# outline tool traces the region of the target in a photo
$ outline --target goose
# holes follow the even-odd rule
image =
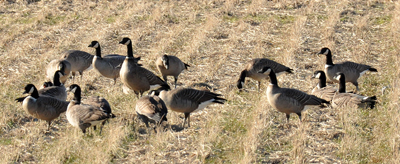
[[[329,80],[334,82],[336,83],[340,83],[334,77],[338,72],[342,72],[346,77],[346,82],[351,82],[355,87],[356,85],[356,90],[359,91],[358,82],[357,83],[358,78],[362,76],[365,72],[369,71],[373,72],[377,72],[377,69],[370,67],[372,66],[352,62],[348,61],[335,64],[333,64],[331,51],[330,49],[325,47],[326,48],[322,48],[318,55],[324,55],[326,56],[325,73]]]
[[[188,121],[188,127],[190,127],[190,113],[199,111],[203,109],[212,103],[224,104],[224,103],[226,99],[220,97],[221,95],[212,92],[187,88],[178,88],[170,91],[164,90],[163,90],[159,93],[159,97],[163,100],[168,109],[172,110],[172,111],[184,113],[185,117],[182,127],[184,127],[187,119]]]
[[[101,49],[100,44],[96,41],[92,41],[90,45],[87,47],[91,47],[96,49],[96,54],[93,59],[92,64],[95,70],[97,70],[102,76],[113,79],[114,81],[114,86],[116,82],[116,80],[119,76],[121,66],[126,56],[122,56],[117,54],[113,54],[107,55],[103,57],[101,55]],[[136,61],[140,60],[140,57],[135,59]]]
[[[317,97],[313,95],[308,94],[299,90],[290,88],[279,88],[275,72],[269,67],[265,67],[258,72],[264,74],[268,74],[270,78],[270,83],[267,88],[266,95],[267,93],[267,98],[271,106],[281,112],[285,113],[286,115],[287,122],[289,122],[290,114],[295,112],[299,117],[301,122],[301,112],[313,106],[321,106],[324,104],[329,104],[329,102],[323,99]]]
[[[311,94],[312,94],[327,101],[331,101],[333,97],[337,91],[338,90],[333,87],[329,86],[326,86],[326,76],[324,72],[320,70],[316,71],[315,71],[312,77],[312,78],[319,79],[319,82],[317,86],[312,90]]]
[[[73,99],[68,106],[66,114],[68,122],[73,126],[81,129],[83,133],[86,133],[86,129],[90,127],[95,126],[101,123],[104,124],[104,122],[110,118],[114,118],[116,116],[102,107],[110,105],[108,103],[104,98],[105,102],[100,99],[99,100],[98,98],[99,102],[94,102],[86,104],[81,103],[81,89],[78,85],[74,84],[67,89],[75,95]],[[103,106],[100,104],[104,102]]]
[[[23,94],[30,94],[23,100],[22,105],[24,110],[29,114],[36,118],[47,121],[48,123],[48,129],[46,130],[50,130],[51,122],[51,121],[60,116],[60,114],[66,111],[68,106],[69,102],[60,100],[52,97],[46,96],[40,96],[38,91],[34,85],[33,84],[29,84],[25,86]]]
[[[92,68],[91,66],[94,56],[89,53],[83,51],[75,50],[69,50],[65,52],[64,52],[61,58],[62,59],[67,60],[71,65],[71,72],[73,79],[73,81],[76,74],[77,71],[81,75],[81,79],[82,81],[83,72]]]
[[[39,96],[47,96],[51,97],[64,101],[66,101],[67,97],[66,89],[64,85],[60,82],[60,78],[63,77],[63,73],[60,71],[56,71],[54,74],[54,84],[50,82],[46,82],[42,85],[45,86],[45,87],[39,90],[38,91]],[[23,102],[26,97],[19,97],[21,98],[14,99],[18,102]],[[50,85],[52,86],[49,86]]]
[[[187,64],[182,62],[178,57],[170,55],[163,55],[156,60],[156,65],[158,69],[158,70],[162,75],[165,82],[167,82],[167,76],[172,76],[174,77],[174,81],[175,87],[176,89],[176,85],[178,78],[178,77],[183,70],[188,69],[186,68],[191,66]]]
[[[122,44],[127,45],[127,56],[122,64],[121,68],[120,73],[121,80],[124,85],[134,91],[136,95],[141,97],[143,93],[144,92],[148,90],[153,90],[161,88],[170,89],[170,88],[167,83],[150,71],[144,68],[139,66],[135,61],[134,57],[133,56],[132,41],[128,38],[123,38],[123,40],[118,43]]]
[[[241,72],[239,80],[237,81],[237,85],[238,89],[242,89],[244,85],[246,76],[247,77],[249,77],[253,79],[258,81],[258,91],[260,91],[261,80],[263,79],[267,79],[269,75],[262,74],[257,72],[260,70],[264,67],[269,67],[273,69],[277,74],[280,74],[285,72],[290,73],[292,73],[293,69],[290,69],[290,68],[283,65],[272,60],[264,58],[257,58],[249,61],[247,63],[244,70]]]
[[[160,124],[164,121],[167,121],[167,115],[168,111],[166,106],[163,100],[159,97],[153,94],[141,97],[136,103],[135,109],[138,116],[145,124],[147,128],[149,126],[148,122],[159,124]]]
[[[339,93],[335,94],[332,100],[332,107],[335,108],[340,108],[348,106],[354,107],[369,108],[373,109],[375,107],[376,101],[377,100],[376,96],[369,97],[356,94],[352,93],[346,93],[346,87],[345,83],[346,81],[345,77],[346,78],[344,73],[339,72],[335,78],[335,79],[339,81]]]
[[[65,84],[69,77],[69,75],[71,71],[71,65],[67,60],[59,59],[54,59],[48,64],[46,70],[47,78],[49,79],[53,79],[54,73],[55,72],[58,70],[62,71],[64,75],[60,79],[61,83]]]

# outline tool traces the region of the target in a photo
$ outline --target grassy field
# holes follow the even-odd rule
[[[250,1],[228,0],[202,1],[136,1],[114,0],[104,1],[40,0],[0,0],[0,90],[0,162],[5,163],[400,163],[400,114],[399,110],[400,84],[399,58],[400,46],[400,2],[379,0],[303,0],[254,0]],[[136,118],[135,106],[136,96],[122,94],[122,84],[119,80],[113,85],[113,80],[105,78],[94,70],[85,72],[82,80],[74,80],[83,88],[83,96],[98,95],[105,97],[110,102],[117,117],[109,121],[100,136],[97,131],[85,136],[68,123],[64,114],[53,122],[51,130],[47,132],[46,122],[34,119],[22,109],[21,104],[14,102],[15,97],[21,97],[25,84],[32,83],[38,86],[46,80],[45,67],[52,60],[60,57],[63,51],[72,49],[81,50],[94,54],[95,50],[87,46],[94,40],[100,41],[103,54],[115,53],[126,56],[126,46],[117,43],[124,37],[130,37],[133,42],[135,56],[141,56],[143,66],[159,75],[154,63],[156,58],[165,53],[179,57],[191,67],[180,76],[178,87],[187,87],[196,83],[207,83],[228,100],[225,105],[213,105],[198,113],[192,114],[191,127],[183,130],[178,128],[183,121],[183,114],[170,111],[168,115],[168,123],[174,128],[158,133],[146,134],[145,125]],[[332,51],[334,62],[353,61],[368,64],[378,69],[379,73],[366,73],[359,81],[362,95],[378,96],[379,104],[372,110],[348,108],[344,109],[319,108],[310,109],[303,113],[303,122],[299,122],[298,117],[292,114],[290,122],[286,123],[285,115],[272,108],[266,99],[265,92],[268,81],[262,81],[261,92],[257,92],[257,81],[246,79],[245,92],[239,92],[235,86],[246,61],[262,57],[274,60],[294,69],[294,74],[279,76],[279,86],[294,88],[310,93],[318,82],[310,79],[314,71],[323,69],[325,58],[316,55],[322,47],[329,47]],[[356,88],[348,85],[348,91]],[[65,86],[73,84],[70,79]]]

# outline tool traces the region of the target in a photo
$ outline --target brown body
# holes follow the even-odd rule
[[[203,109],[212,103],[216,103],[223,104],[225,100],[225,99],[218,97],[221,96],[221,95],[207,91],[193,89],[187,88],[179,88],[169,91],[161,91],[160,95],[159,95],[166,105],[168,109],[178,112],[180,112],[185,114],[185,119],[183,125],[185,124],[186,120],[187,118],[188,120],[188,125],[190,128],[190,113]]]
[[[149,127],[148,122],[153,122],[157,124],[161,123],[163,121],[167,121],[167,112],[168,114],[167,108],[163,100],[162,100],[157,96],[152,95],[154,96],[144,96],[139,99],[136,103],[136,107],[135,108],[139,118],[145,123],[147,127]]]
[[[54,76],[54,73],[58,70],[63,67],[63,71],[62,71],[64,75],[60,79],[61,83],[65,84],[69,77],[71,70],[71,65],[67,60],[61,59],[53,59],[47,66],[46,71],[47,77],[49,80],[53,80]]]
[[[259,86],[258,87],[260,90],[260,84],[261,80],[269,78],[268,77],[268,75],[264,74],[258,72],[265,67],[268,67],[278,74],[285,72],[292,73],[292,69],[274,61],[264,58],[258,58],[248,61],[247,63],[244,70],[242,71],[239,79],[237,83],[237,87],[242,90],[245,81],[245,77],[249,77],[257,81],[258,81]]]
[[[92,69],[91,68],[92,61],[94,56],[89,53],[83,51],[75,50],[68,50],[62,55],[61,59],[64,59],[68,61],[71,65],[71,72],[73,77],[77,76],[76,75],[76,72],[79,72],[82,79],[83,73],[86,70]]]
[[[178,77],[183,70],[188,69],[186,68],[190,66],[187,64],[182,62],[178,57],[169,55],[163,55],[156,60],[156,65],[159,71],[162,75],[165,82],[167,82],[167,76],[173,76],[175,81],[175,89]]]

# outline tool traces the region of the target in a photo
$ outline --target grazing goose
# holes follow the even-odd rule
[[[69,91],[75,94],[73,99],[68,106],[68,108],[66,114],[68,122],[73,126],[81,129],[83,133],[85,133],[87,128],[92,127],[90,126],[95,126],[101,123],[104,124],[104,123],[107,119],[115,117],[115,115],[111,113],[111,109],[111,108],[107,109],[107,105],[109,108],[109,106],[108,102],[104,99],[105,100],[99,99],[95,100],[99,102],[93,102],[86,104],[81,103],[81,89],[78,85],[74,84],[68,88],[68,92]]]
[[[53,78],[54,84],[50,82],[45,82],[43,86],[47,86],[43,88],[39,90],[38,89],[39,96],[46,96],[51,97],[64,101],[66,101],[67,97],[66,89],[64,85],[60,82],[60,77],[63,77],[63,73],[60,71],[56,71],[54,74],[54,80]],[[26,97],[19,97],[21,98],[14,99],[18,102],[22,102]],[[50,85],[52,86],[49,86]]]
[[[167,112],[168,114],[167,108],[164,102],[160,98],[160,97],[153,95],[142,96],[136,103],[136,107],[135,108],[139,118],[146,124],[146,127],[149,127],[148,122],[154,123],[156,124],[160,124],[164,121],[167,121]]]
[[[67,60],[59,59],[54,59],[48,64],[46,70],[47,78],[51,80],[52,79],[54,79],[53,74],[54,76],[54,72],[55,72],[58,70],[62,71],[64,75],[60,79],[61,83],[65,84],[69,77],[69,75],[71,71],[71,65]]]
[[[358,78],[362,76],[366,71],[377,72],[377,69],[371,67],[371,66],[347,61],[345,62],[334,64],[333,65],[332,56],[330,49],[325,47],[325,48],[320,49],[322,50],[317,54],[321,55],[325,55],[326,57],[326,61],[325,70],[324,70],[329,80],[335,82],[335,83],[339,83],[340,82],[333,78],[335,77],[338,72],[342,72],[346,77],[346,82],[350,82],[356,86],[357,91],[359,91],[358,82],[357,83]]]
[[[264,58],[257,58],[247,62],[245,69],[241,72],[239,80],[237,81],[237,85],[238,89],[242,89],[245,82],[245,78],[248,77],[258,81],[258,90],[260,90],[261,80],[264,79],[268,78],[268,75],[258,73],[258,71],[265,67],[269,67],[273,69],[273,71],[279,74],[285,72],[292,73],[293,70],[288,67],[285,66],[272,60]]]
[[[138,65],[133,56],[132,41],[128,38],[123,38],[123,40],[119,43],[122,44],[127,45],[127,56],[124,61],[121,67],[120,74],[121,80],[124,85],[134,91],[137,96],[142,96],[143,92],[144,92],[151,89],[152,90],[160,88],[170,89],[170,88],[167,83],[150,71]]]
[[[116,82],[116,80],[120,74],[119,75],[121,67],[121,66],[125,58],[125,56],[123,56],[116,54],[107,55],[103,57],[101,55],[101,49],[100,44],[96,41],[92,41],[90,45],[87,47],[91,47],[96,49],[96,54],[93,59],[92,63],[95,70],[96,70],[102,75],[105,77],[109,78],[114,79],[114,86]],[[140,60],[140,57],[135,59],[136,61]]]
[[[90,70],[91,68],[92,61],[94,56],[89,53],[83,51],[75,50],[68,50],[62,55],[61,59],[67,60],[71,65],[71,72],[74,80],[76,73],[77,71],[81,75],[81,79],[82,81],[83,72],[86,70]]]
[[[312,90],[311,94],[312,94],[327,101],[331,101],[333,97],[337,91],[338,90],[330,86],[326,86],[326,76],[324,72],[320,70],[319,71],[315,71],[312,77],[312,78],[319,79],[319,82],[317,86]]]
[[[58,117],[62,113],[66,111],[68,106],[69,102],[60,100],[52,97],[46,96],[40,96],[38,91],[34,85],[32,84],[28,84],[25,88],[24,94],[28,93],[29,95],[23,100],[22,105],[24,110],[29,114],[36,118],[47,121],[48,123],[48,130],[50,130],[51,121]]]
[[[170,91],[162,90],[159,95],[159,96],[164,102],[168,109],[172,110],[173,111],[180,112],[185,114],[185,118],[182,126],[184,127],[187,119],[188,121],[188,127],[190,127],[190,113],[202,110],[203,109],[209,105],[209,104],[214,103],[224,104],[225,99],[220,97],[218,97],[222,95],[207,91],[206,91],[187,88],[178,88]]]
[[[286,114],[287,122],[289,122],[290,114],[295,112],[299,117],[301,122],[301,112],[313,106],[322,106],[324,102],[325,104],[329,104],[329,102],[325,100],[298,90],[290,88],[279,88],[277,79],[276,75],[272,69],[268,67],[264,67],[259,73],[268,74],[270,78],[270,83],[267,88],[267,97],[270,105],[279,111]]]
[[[339,72],[337,76],[335,76],[335,79],[339,81],[339,93],[335,94],[332,100],[332,107],[335,108],[340,108],[348,106],[354,107],[369,108],[373,109],[375,105],[377,100],[376,96],[369,97],[356,94],[352,93],[346,93],[346,87],[345,82],[346,82],[344,73]]]
[[[162,75],[165,82],[167,82],[167,76],[174,76],[174,81],[175,87],[176,89],[176,85],[178,78],[179,74],[188,67],[191,67],[187,64],[182,62],[178,57],[169,55],[163,55],[163,56],[158,58],[156,61],[156,65],[159,71]]]

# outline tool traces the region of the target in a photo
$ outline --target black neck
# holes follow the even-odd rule
[[[59,71],[57,71],[54,76],[53,80],[54,86],[61,86],[60,78]]]
[[[332,60],[332,56],[330,50],[326,56],[326,65],[334,65]]]
[[[270,79],[270,83],[275,85],[278,86],[277,78],[275,73],[271,68],[271,72],[269,74]]]
[[[130,41],[130,42],[127,46],[127,51],[128,57],[132,57],[133,59],[133,54],[132,41]]]
[[[36,88],[35,86],[34,89],[32,93],[29,95],[31,96],[35,98],[35,99],[39,98],[39,94],[37,89]]]
[[[339,80],[339,93],[345,93],[346,91],[346,89],[345,78],[343,74]]]
[[[240,75],[239,81],[241,82],[245,82],[245,78],[247,75],[247,71],[245,70],[243,70]]]
[[[326,77],[324,73],[320,73],[319,82],[319,88],[322,88],[326,87]]]
[[[96,56],[100,58],[101,58],[101,48],[99,44],[98,47],[96,49]]]
[[[77,87],[74,93],[74,98],[73,99],[75,103],[76,104],[80,104],[81,102],[81,91],[80,87]]]

